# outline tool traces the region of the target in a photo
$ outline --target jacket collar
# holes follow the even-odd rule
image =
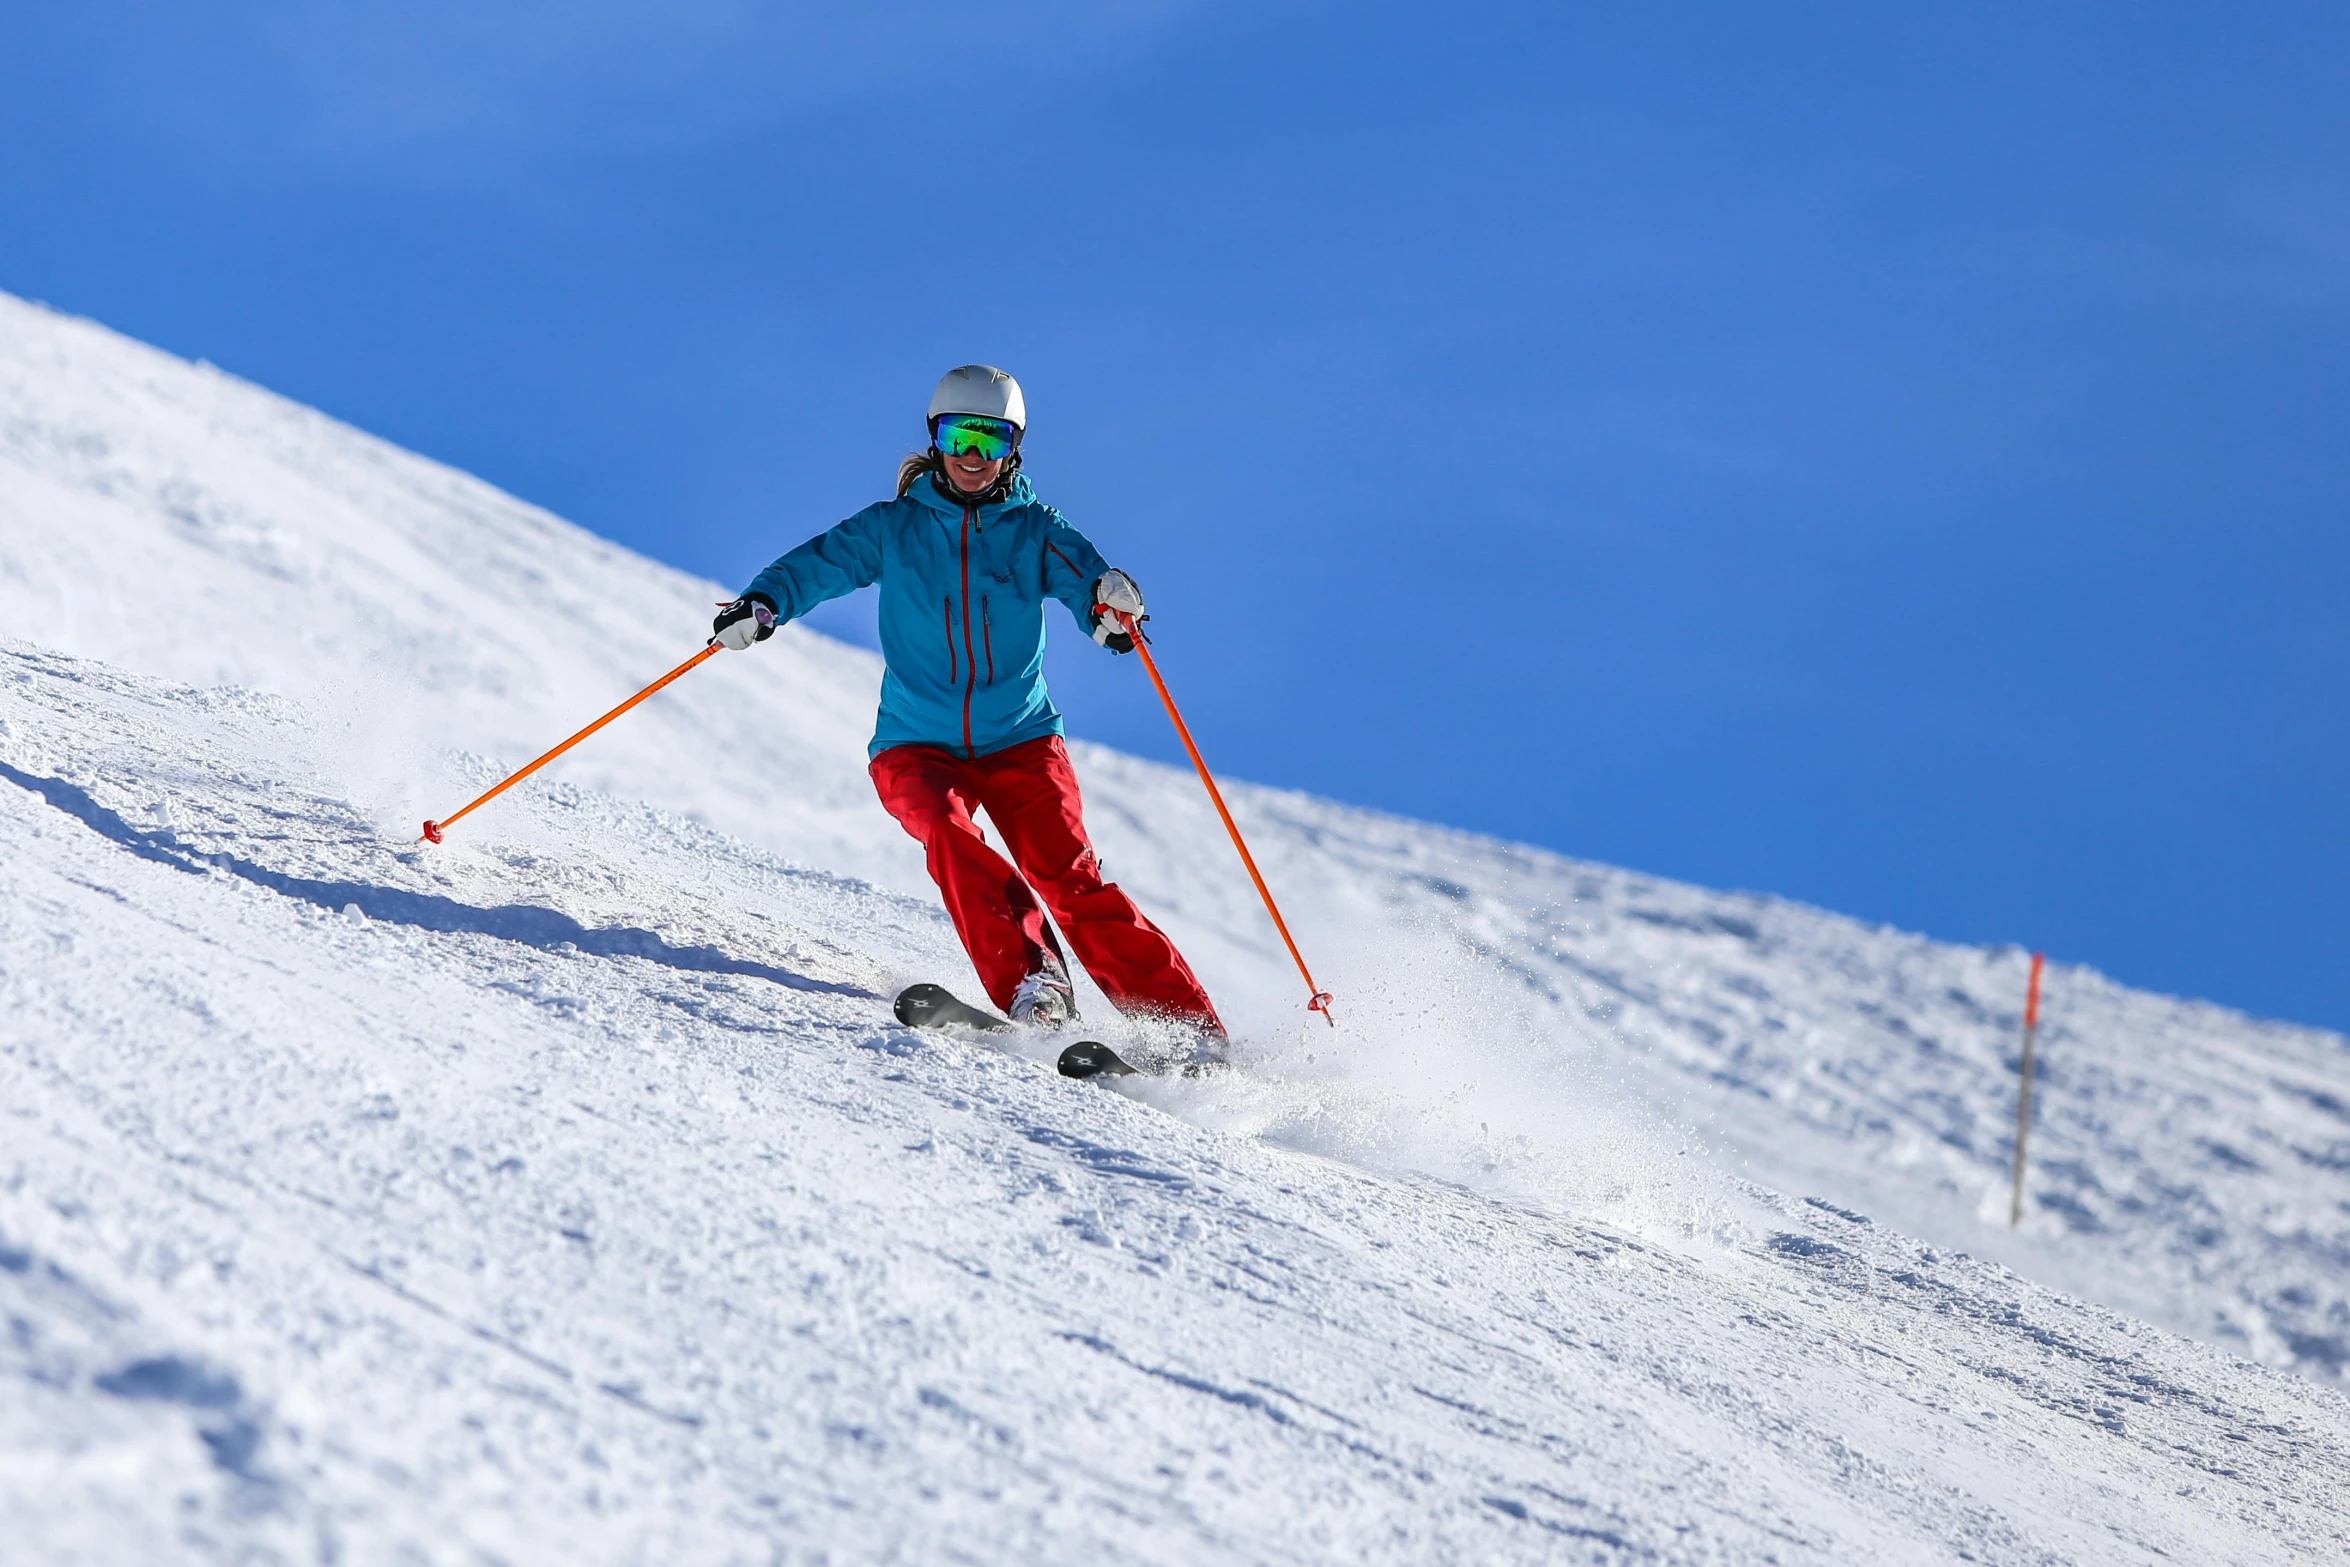
[[[917,480],[908,493],[908,498],[918,501],[950,521],[959,525],[966,503],[949,499],[927,475]],[[1025,473],[1016,473],[1001,499],[979,507],[978,521],[982,527],[993,521],[1006,510],[1033,502],[1034,494]]]

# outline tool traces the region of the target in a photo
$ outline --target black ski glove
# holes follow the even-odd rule
[[[775,603],[764,593],[749,593],[722,607],[713,622],[713,640],[732,650],[745,650],[754,642],[766,640],[773,635],[777,623]]]

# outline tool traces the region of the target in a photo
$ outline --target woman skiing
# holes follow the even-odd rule
[[[1083,825],[1079,790],[1043,676],[1044,600],[1058,598],[1097,642],[1119,654],[1133,647],[1118,613],[1143,618],[1140,590],[1035,493],[1020,469],[1026,410],[1018,382],[994,367],[968,364],[943,377],[929,405],[930,446],[901,463],[896,498],[870,506],[775,560],[713,622],[718,642],[742,650],[824,601],[878,582],[885,672],[869,770],[885,808],[925,849],[927,866],[988,996],[1015,1021],[1059,1029],[1077,1018],[1069,973],[1046,909],[1104,993],[1120,1010],[1173,1018],[1219,1041],[1225,1031],[1198,979],[1170,941],[1117,885],[1105,882]],[[1011,858],[993,852],[974,818],[984,807]]]

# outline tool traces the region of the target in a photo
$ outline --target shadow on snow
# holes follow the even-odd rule
[[[203,855],[177,844],[172,833],[140,830],[71,782],[28,774],[0,761],[0,776],[37,796],[110,841],[142,858],[199,876],[216,868],[274,892],[338,913],[354,905],[370,919],[432,931],[480,934],[548,950],[564,947],[603,957],[634,957],[678,970],[761,978],[801,991],[881,1000],[863,987],[814,979],[776,966],[732,957],[715,946],[676,947],[656,932],[627,926],[592,928],[556,910],[523,903],[481,909],[446,897],[361,882],[319,880],[288,875],[229,854]]]

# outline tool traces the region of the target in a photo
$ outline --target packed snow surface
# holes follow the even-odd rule
[[[710,665],[429,849],[413,831],[694,649],[718,588],[642,560],[484,486],[224,376],[0,295],[0,1455],[0,1535],[52,1560],[1852,1561],[2341,1560],[2350,1450],[2350,1060],[2340,1039],[2052,970],[2028,1220],[2004,1228],[2023,953],[1948,947],[1767,898],[1704,891],[1278,791],[1236,787],[1232,799],[1346,1026],[1307,1021],[1298,984],[1192,779],[1079,745],[1091,821],[1116,876],[1169,925],[1238,1027],[1235,1071],[1107,1089],[1054,1076],[1048,1043],[911,1035],[886,999],[913,978],[972,985],[910,843],[873,803],[861,770],[878,670],[871,656],[798,630]]]

